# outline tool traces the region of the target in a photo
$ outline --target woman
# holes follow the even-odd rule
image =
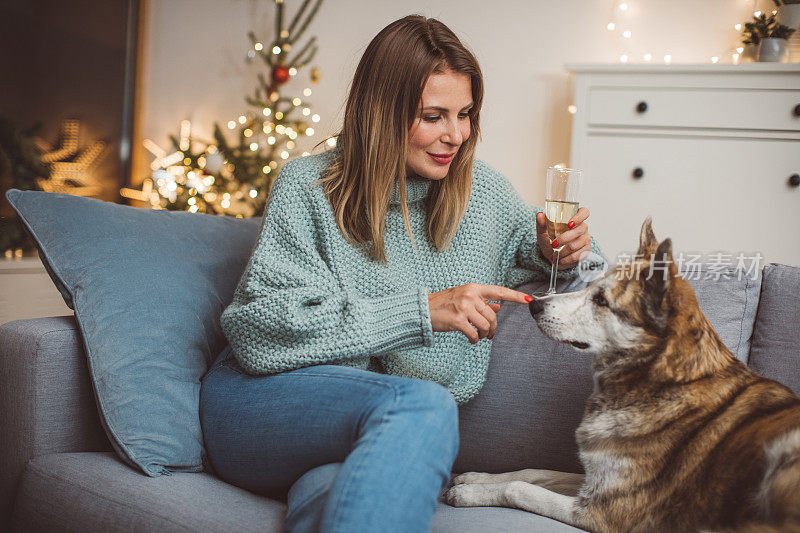
[[[491,339],[497,327],[498,300],[525,304],[531,297],[507,287],[549,276],[552,249],[546,235],[544,215],[525,203],[504,176],[474,157],[483,92],[482,74],[474,57],[443,23],[413,14],[388,25],[370,42],[356,70],[335,149],[285,163],[270,192],[260,236],[221,324],[230,343],[204,378],[201,390],[201,418],[209,467],[223,480],[256,492],[272,494],[290,487],[286,523],[287,531],[429,531],[440,491],[446,486],[459,447],[458,407],[480,391],[486,372]],[[596,245],[587,232],[588,209],[580,208],[571,230],[558,237],[563,244],[560,276],[573,276],[578,259]]]

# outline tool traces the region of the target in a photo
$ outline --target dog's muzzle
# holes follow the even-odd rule
[[[529,309],[531,314],[534,318],[544,310],[544,305],[543,301],[534,297],[533,301],[529,302]]]

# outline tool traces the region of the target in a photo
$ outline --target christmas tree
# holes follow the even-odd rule
[[[214,124],[214,141],[203,141],[192,136],[190,123],[184,120],[181,124],[179,136],[170,136],[173,151],[169,153],[147,139],[144,146],[156,157],[151,165],[152,177],[145,179],[141,190],[125,188],[120,192],[124,196],[145,202],[154,208],[248,217],[260,214],[263,210],[270,188],[284,161],[296,155],[296,140],[301,134],[310,137],[315,134],[313,123],[319,122],[320,116],[312,112],[309,102],[303,99],[312,95],[311,87],[304,88],[302,96],[282,96],[280,88],[299,73],[313,58],[317,52],[316,37],[312,37],[297,53],[292,53],[324,0],[317,0],[306,15],[311,0],[304,0],[288,27],[284,28],[284,0],[276,0],[275,35],[269,47],[251,31],[248,35],[252,45],[247,55],[248,62],[260,58],[267,67],[268,77],[260,72],[254,94],[244,99],[251,108],[223,126]],[[320,71],[316,66],[310,69],[311,84],[319,83]],[[237,139],[232,142],[227,137],[235,129]],[[335,145],[335,139],[331,138],[327,141],[330,146]]]

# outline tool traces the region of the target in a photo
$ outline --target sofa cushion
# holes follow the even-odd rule
[[[542,335],[532,318],[527,305],[503,301],[498,316],[498,327],[492,346],[486,380],[480,393],[472,400],[460,408],[460,449],[453,468],[455,472],[474,471],[505,472],[529,468],[541,468],[572,472],[582,472],[574,435],[583,415],[585,403],[593,388],[592,358],[567,345],[550,340]],[[718,269],[703,265],[697,275],[686,270],[681,270],[694,290],[701,308],[728,348],[741,360],[746,361],[761,282],[760,273],[744,276],[745,272],[738,269],[722,269],[723,274],[716,279]],[[568,292],[585,288],[587,284],[577,277],[570,280],[558,280],[558,292]],[[530,294],[548,284],[536,282],[519,286],[515,289]]]
[[[749,362],[752,369],[761,374],[789,386],[795,393],[800,394],[800,321],[800,268],[781,264],[769,264],[764,267],[762,287]]]
[[[12,522],[14,531],[71,531],[94,532],[129,531],[279,531],[284,520],[285,503],[252,493],[228,484],[206,473],[178,473],[153,478],[144,476],[125,465],[112,452],[84,452],[41,455],[29,462],[18,491]]]
[[[233,291],[249,258],[260,227],[261,219],[240,219],[183,212],[142,209],[65,194],[10,189],[6,195],[36,243],[42,262],[67,303],[74,311],[87,358],[100,419],[115,450],[123,460],[153,477],[171,471],[197,472],[203,469],[202,435],[199,418],[199,383],[209,364],[226,343],[218,318],[232,298]]]
[[[119,531],[191,531],[226,532],[233,531],[274,532],[283,531],[287,504],[230,485],[207,473],[195,474],[181,473],[153,478],[142,476],[124,465],[111,452],[51,454],[37,457],[29,463],[20,486],[11,527],[16,531],[73,531],[105,533]],[[517,509],[483,507],[473,508],[455,508],[440,501],[433,520],[432,533],[466,533],[534,531],[551,532],[575,532],[580,530],[550,519]],[[325,479],[315,475],[331,469],[320,468],[308,472],[304,482],[315,484],[325,483]]]

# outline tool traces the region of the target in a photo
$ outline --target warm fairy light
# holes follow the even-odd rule
[[[228,122],[228,128],[230,129],[234,129],[236,126],[236,122],[232,120]]]
[[[244,115],[240,115],[238,118],[238,120],[240,124],[244,124],[246,121],[246,117]]]
[[[264,108],[262,112],[265,116],[269,116],[271,113],[271,109],[269,108]]]
[[[622,11],[626,11],[628,8],[628,4],[626,3],[623,3],[619,4],[619,9]]]
[[[336,146],[336,140],[335,138],[331,138],[327,140],[326,143],[327,144],[332,147],[335,146]]]
[[[652,60],[652,54],[648,53],[647,52],[644,56],[645,61],[649,61],[648,62]]]
[[[257,42],[256,44],[255,42],[254,49],[257,51],[261,51],[263,48],[263,44],[259,42]]]
[[[666,54],[664,57],[665,64],[666,63],[670,63],[672,58],[671,54]]]
[[[281,52],[281,48],[277,45],[273,47],[272,51],[275,56]]]
[[[308,107],[304,107],[302,110],[302,114],[305,116],[307,116],[310,114],[310,110]]]
[[[253,135],[253,131],[249,128],[248,128],[243,131],[245,137],[250,137]]]
[[[250,197],[252,198],[256,198],[258,194],[258,191],[254,189],[251,189],[249,193]]]
[[[273,136],[269,136],[267,140],[268,144],[273,145],[275,144],[276,140],[277,139]]]
[[[737,47],[736,51],[737,51],[738,55],[739,54],[743,53],[744,48],[742,47]]]
[[[754,14],[755,17],[759,17],[762,13],[762,11],[758,10],[759,11],[755,11]]]
[[[628,56],[624,54],[620,56],[620,60],[622,63],[626,63],[628,60]]]
[[[305,88],[303,92],[304,96],[309,97],[307,96],[311,96],[312,92],[313,91],[309,88]]]
[[[712,56],[711,59],[712,63],[717,63],[719,61],[719,57],[717,56]]]
[[[740,31],[742,29],[742,25],[739,23],[738,23],[734,25],[734,27],[736,31]]]
[[[568,106],[568,111],[570,114],[574,114],[577,112],[577,108],[574,104]]]
[[[286,151],[282,151],[284,152],[281,152],[281,158],[284,159],[288,159],[289,155],[290,154]]]
[[[738,62],[740,55],[741,54],[735,53],[732,56],[734,62]]]
[[[317,114],[314,114],[312,117],[312,121],[315,122],[319,122],[320,118],[321,117]]]
[[[259,147],[257,143],[253,142],[255,143],[251,143],[250,146],[251,151],[257,151]]]
[[[275,113],[275,117],[277,120],[281,120],[282,119],[284,115],[281,111]]]
[[[614,22],[609,22],[607,25],[607,29],[612,31],[614,30],[616,26]]]
[[[313,136],[314,134],[314,129],[309,127],[309,128],[306,129],[305,134],[308,136]]]
[[[629,30],[627,30],[623,32],[623,36],[626,38],[630,38],[631,36],[631,31]]]
[[[294,76],[297,74],[297,70],[295,67],[291,67],[289,70],[289,74],[292,76]],[[288,48],[287,49],[288,51]]]
[[[149,139],[144,139],[143,142],[144,147],[154,155],[158,159],[165,157],[167,155],[165,151],[159,147],[156,143]]]
[[[294,98],[293,98],[292,102],[294,106],[299,106],[302,102],[302,100],[300,98],[296,97]]]

